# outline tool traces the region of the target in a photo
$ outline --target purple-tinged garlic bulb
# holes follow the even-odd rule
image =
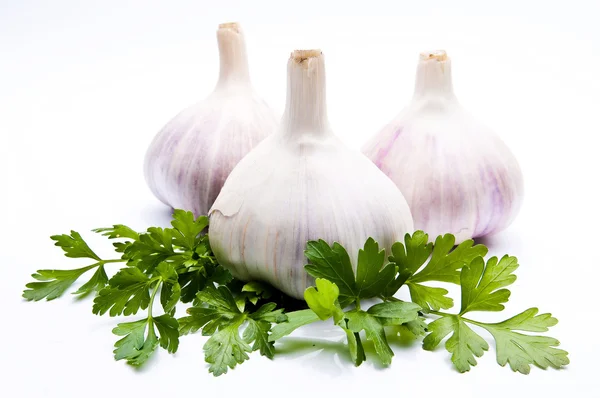
[[[328,243],[340,242],[350,254],[350,260],[356,269],[356,254],[370,236],[389,252],[391,245],[413,231],[413,223],[409,208],[399,189],[364,155],[347,147],[331,130],[327,116],[324,57],[319,50],[299,50],[292,53],[288,63],[287,98],[285,111],[279,128],[239,162],[230,175],[210,211],[210,244],[218,261],[240,279],[265,281],[291,296],[302,300],[305,289],[315,282],[304,269],[306,262],[304,251],[308,240],[324,239]]]
[[[451,62],[444,51],[421,53],[417,71],[413,101],[390,123],[364,145],[363,152],[400,188],[410,207],[416,228],[435,236],[446,233],[455,234],[457,244],[467,239],[489,235],[502,230],[510,224],[518,213],[523,198],[523,177],[517,161],[505,144],[497,135],[478,122],[463,109],[454,95],[451,76]]]
[[[215,89],[206,99],[186,109],[173,118],[155,137],[146,154],[144,170],[147,183],[156,197],[169,206],[191,211],[196,215],[207,214],[232,169],[252,148],[273,132],[278,122],[278,117],[253,90],[250,80],[244,36],[238,23],[220,24],[217,34],[220,58],[220,76]]]

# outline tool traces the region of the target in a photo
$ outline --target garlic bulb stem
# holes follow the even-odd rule
[[[330,131],[327,115],[325,69],[324,56],[320,50],[297,50],[292,52],[288,64],[287,98],[285,110],[282,122],[283,131],[287,134],[309,133],[318,135]]]
[[[446,52],[442,50],[421,53],[417,69],[415,82],[414,99],[421,99],[429,97],[452,99],[456,99],[454,94],[452,82],[451,69],[451,60],[447,56]]]
[[[241,29],[238,23],[233,22],[220,24],[217,33],[217,37],[220,59],[220,73],[217,87],[222,88],[226,86],[242,84],[250,84],[248,61],[245,42]]]

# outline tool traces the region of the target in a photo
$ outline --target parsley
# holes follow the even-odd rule
[[[168,283],[161,277],[154,286],[152,294],[147,305],[148,311],[147,317],[137,321],[118,324],[116,328],[113,329],[113,333],[118,336],[126,336],[115,343],[114,355],[116,360],[126,359],[127,363],[133,366],[141,366],[150,358],[158,345],[165,349],[170,353],[176,352],[179,344],[178,322],[172,315],[166,314],[156,317],[152,316],[152,304],[161,284]],[[160,338],[157,337],[156,330],[158,330]]]
[[[312,263],[304,267],[310,275],[316,278],[316,287],[308,288],[305,293],[305,299],[310,308],[322,320],[333,318],[334,323],[342,328],[346,334],[351,357],[358,367],[366,358],[362,345],[361,331],[365,331],[365,338],[373,343],[377,354],[382,364],[389,365],[394,354],[387,341],[384,326],[398,326],[414,321],[418,318],[421,307],[417,304],[397,301],[380,303],[371,307],[366,311],[361,309],[361,299],[379,297],[388,291],[388,285],[394,282],[397,272],[397,266],[393,263],[385,263],[385,250],[380,250],[377,243],[370,237],[358,254],[357,268],[355,276],[348,253],[338,242],[330,246],[323,240],[307,242],[306,256]],[[289,329],[283,330],[283,325],[277,332],[278,337],[291,332]],[[312,319],[299,318],[304,322],[296,322],[295,325],[301,326]],[[353,303],[354,308],[345,312],[341,309]],[[292,318],[294,312],[287,315]]]
[[[85,273],[96,269],[90,279],[73,293],[82,296],[94,293],[92,313],[100,315],[107,314],[112,317],[135,315],[141,310],[147,310],[147,314],[143,319],[118,324],[112,333],[123,338],[116,342],[114,354],[117,360],[124,359],[132,366],[142,366],[159,345],[169,352],[176,352],[179,342],[179,324],[174,317],[177,303],[192,301],[201,290],[214,283],[227,283],[232,280],[230,273],[218,265],[212,254],[207,235],[202,233],[208,225],[207,217],[194,218],[191,212],[175,210],[170,228],[151,227],[141,234],[123,224],[116,224],[111,227],[92,230],[114,241],[113,245],[120,258],[104,260],[92,250],[79,233],[73,231],[68,235],[56,235],[51,237],[64,252],[65,256],[73,258],[87,258],[94,261],[90,266],[68,270],[40,270],[32,276],[38,281],[27,284],[22,296],[28,300],[54,299],[59,297]],[[104,265],[120,262],[126,264],[109,279]],[[153,316],[153,303],[158,295],[164,315]]]
[[[319,315],[311,309],[305,309],[307,310],[302,310],[286,313],[287,317],[287,322],[279,323],[273,327],[270,337],[270,341],[275,341],[288,335],[298,328],[318,321],[320,320]]]
[[[311,263],[304,268],[313,277],[326,279],[336,284],[339,288],[339,292],[343,304],[361,299],[375,297],[382,293],[387,285],[391,283],[396,273],[394,264],[387,264],[384,268],[385,250],[379,250],[379,245],[370,237],[358,254],[357,273],[355,277],[348,253],[337,241],[331,248],[324,240],[308,242],[305,254]]]
[[[93,252],[78,232],[71,231],[70,235],[55,235],[50,238],[55,241],[55,246],[59,247],[63,250],[66,257],[75,258],[88,258],[96,261],[88,266],[80,268],[68,270],[39,270],[31,276],[39,282],[29,282],[26,286],[27,289],[23,292],[23,297],[28,300],[38,301],[43,299],[52,300],[59,297],[76,281],[85,273],[91,270],[97,269],[91,278],[77,290],[74,294],[81,295],[85,295],[101,289],[107,284],[108,278],[103,265],[114,262],[120,262],[123,260],[103,260]]]
[[[404,283],[408,286],[412,301],[418,304],[425,310],[431,310],[447,309],[453,307],[453,300],[447,296],[448,292],[445,288],[426,286],[423,282],[437,281],[460,284],[460,270],[474,259],[478,257],[484,257],[487,253],[487,248],[482,245],[473,245],[473,240],[466,240],[454,248],[455,239],[453,235],[448,234],[437,237],[434,244],[428,241],[428,235],[418,230],[411,237],[408,233],[405,237],[405,242],[396,242],[392,247],[392,253],[388,260],[397,266],[397,275],[384,292],[384,296],[391,297]]]
[[[249,358],[248,353],[259,350],[260,354],[269,358],[273,358],[274,354],[273,342],[268,339],[272,323],[279,323],[288,320],[282,309],[276,309],[276,304],[271,302],[264,304],[254,311],[240,309],[231,291],[225,286],[219,286],[218,288],[208,287],[198,293],[198,300],[200,304],[188,309],[189,316],[179,319],[181,334],[193,333],[202,328],[203,334],[211,336],[204,345],[205,357],[206,362],[210,364],[209,371],[216,376],[223,374]],[[241,326],[247,326],[241,336],[240,333]]]
[[[158,282],[157,278],[151,278],[136,268],[125,268],[112,277],[109,283],[109,287],[102,289],[94,300],[93,313],[101,315],[110,310],[110,316],[125,315],[136,314],[139,309],[145,309],[149,306],[150,298],[149,289]]]
[[[556,348],[558,341],[550,337],[524,334],[517,331],[544,332],[558,321],[549,314],[536,315],[538,310],[533,308],[505,321],[497,323],[482,323],[463,316],[471,311],[502,311],[511,293],[507,288],[517,277],[512,273],[519,267],[515,257],[490,258],[486,264],[483,258],[487,253],[487,248],[468,240],[456,246],[453,235],[438,236],[434,245],[421,230],[411,235],[407,234],[403,242],[393,244],[388,263],[376,242],[370,238],[359,252],[355,276],[348,254],[342,246],[335,242],[330,246],[323,240],[308,242],[306,254],[311,263],[305,267],[308,273],[316,278],[316,286],[306,289],[305,300],[311,309],[288,313],[288,321],[274,327],[271,339],[275,341],[287,335],[297,328],[316,321],[330,319],[345,331],[350,354],[357,367],[366,359],[361,339],[365,338],[371,341],[382,364],[389,365],[394,354],[387,341],[385,328],[391,326],[396,329],[409,331],[416,336],[425,336],[423,345],[426,350],[433,349],[449,336],[445,346],[452,355],[452,362],[461,373],[477,364],[476,359],[489,349],[488,343],[467,325],[472,324],[487,330],[496,341],[497,361],[502,366],[509,363],[513,370],[528,374],[531,364],[544,368],[551,367],[559,368],[569,363],[567,352]],[[454,303],[446,289],[422,284],[431,281],[461,284],[461,310],[455,315],[438,311],[453,307]],[[408,287],[413,303],[401,301],[392,296],[404,285]],[[361,299],[376,297],[384,301],[365,310],[361,308]],[[427,324],[421,313],[441,317]]]
[[[155,269],[155,276],[151,276],[142,272],[139,268],[131,267],[122,269],[110,279],[108,286],[100,291],[94,300],[93,312],[100,315],[109,312],[109,316],[128,315],[136,314],[140,309],[147,310],[147,316],[143,319],[134,322],[120,323],[112,330],[115,335],[124,337],[115,343],[115,360],[125,359],[129,365],[140,366],[148,360],[158,345],[172,353],[177,350],[179,343],[179,324],[174,317],[175,305],[179,300],[181,291],[176,272],[172,265],[166,262],[161,262]],[[155,298],[160,290],[160,301],[164,314],[158,317],[153,316],[153,306]]]
[[[171,353],[177,352],[180,336],[199,332],[206,337],[204,352],[209,372],[216,376],[224,374],[250,358],[250,354],[256,351],[270,359],[276,354],[276,342],[299,328],[315,322],[329,321],[343,330],[351,359],[359,367],[367,358],[362,342],[368,341],[373,345],[375,354],[383,365],[389,365],[395,355],[387,341],[389,333],[408,333],[415,338],[423,337],[423,349],[433,350],[443,342],[459,372],[467,372],[490,347],[472,326],[487,331],[495,341],[497,362],[523,374],[529,373],[531,366],[561,368],[569,363],[567,352],[556,347],[560,344],[556,339],[535,333],[545,332],[558,321],[549,314],[539,314],[537,308],[531,308],[506,320],[495,323],[480,322],[471,318],[470,314],[477,311],[501,312],[510,296],[508,288],[516,279],[517,259],[511,256],[484,258],[488,248],[468,240],[456,246],[453,235],[443,235],[430,242],[427,234],[418,231],[392,246],[388,256],[375,240],[369,238],[357,253],[349,253],[338,243],[329,244],[322,240],[308,241],[305,253],[309,263],[304,268],[315,280],[315,285],[304,292],[305,300],[297,311],[298,303],[269,286],[257,281],[243,282],[235,279],[213,256],[207,231],[209,218],[176,209],[169,228],[151,227],[141,233],[121,224],[93,230],[111,240],[117,255],[114,259],[101,259],[76,231],[50,237],[68,258],[87,258],[92,263],[79,268],[63,270],[39,270],[32,276],[36,281],[27,284],[22,296],[29,301],[52,300],[61,296],[87,272],[92,275],[72,293],[80,296],[93,295],[92,313],[114,317],[143,314],[140,319],[118,323],[112,332],[119,338],[114,345],[114,357],[136,367],[144,365],[159,346]],[[454,313],[440,311],[454,307],[455,302],[443,286],[431,286],[431,282],[460,284],[460,309]],[[393,296],[406,285],[412,302],[402,301]],[[180,303],[193,303],[178,320],[175,315]],[[113,270],[110,279],[107,266],[113,263],[122,263],[122,268]],[[357,255],[356,268],[352,266],[351,255]]]
[[[459,372],[465,372],[477,364],[476,357],[481,357],[489,348],[487,342],[470,328],[468,324],[476,325],[488,331],[496,341],[497,361],[502,367],[509,363],[513,370],[525,374],[530,373],[530,364],[543,368],[551,367],[559,368],[569,363],[566,351],[556,348],[560,343],[552,337],[521,334],[517,331],[544,332],[558,321],[549,314],[538,314],[538,308],[531,308],[507,320],[497,323],[488,323],[480,322],[464,317],[470,311],[502,311],[510,295],[510,291],[505,288],[517,279],[513,272],[519,267],[515,257],[505,256],[500,259],[493,257],[486,262],[480,257],[474,259],[469,266],[463,268],[460,276],[461,288],[461,311],[456,315],[434,311],[433,313],[442,317],[429,324],[430,333],[425,338],[423,344],[425,349],[432,350],[447,336],[452,334],[446,343],[446,348],[452,355],[452,361]]]

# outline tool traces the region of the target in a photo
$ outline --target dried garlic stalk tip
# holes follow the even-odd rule
[[[241,32],[240,31],[240,26],[238,22],[229,22],[225,23],[219,24],[219,29],[228,29],[236,32],[237,33]]]
[[[426,52],[422,52],[420,55],[420,59],[423,60],[427,60],[434,59],[439,62],[448,60],[447,53],[443,50],[436,50],[434,51]]]
[[[290,58],[300,64],[304,63],[306,61],[311,58],[317,58],[322,55],[322,51],[317,49],[312,49],[308,50],[296,50],[291,53]]]

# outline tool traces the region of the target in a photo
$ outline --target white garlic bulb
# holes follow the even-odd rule
[[[156,135],[147,152],[144,166],[146,180],[154,195],[164,203],[172,207],[191,211],[196,215],[206,214],[220,191],[228,175],[241,158],[267,136],[273,132],[278,122],[278,117],[253,90],[250,80],[244,37],[239,25],[235,23],[220,24],[217,34],[220,58],[220,75],[216,87],[209,97],[183,111],[176,116]]]
[[[288,62],[288,82],[286,108],[279,128],[239,162],[230,175],[210,212],[210,244],[218,261],[240,279],[265,281],[292,297],[303,299],[303,292],[313,281],[303,268],[307,261],[303,254],[308,240],[323,239],[332,245],[335,240],[346,248],[355,268],[358,251],[371,236],[383,247],[389,250],[392,244],[414,229],[409,208],[398,188],[364,155],[347,147],[331,132],[326,109],[324,57],[319,50],[294,51]]]
[[[455,235],[457,244],[467,239],[493,234],[507,227],[517,215],[523,197],[523,177],[517,161],[502,140],[490,130],[476,121],[461,107],[453,92],[450,60],[444,51],[421,53],[418,66],[413,100],[394,120],[363,146],[363,152],[387,175],[396,183],[408,201],[415,223],[415,227],[435,236],[449,232]]]

